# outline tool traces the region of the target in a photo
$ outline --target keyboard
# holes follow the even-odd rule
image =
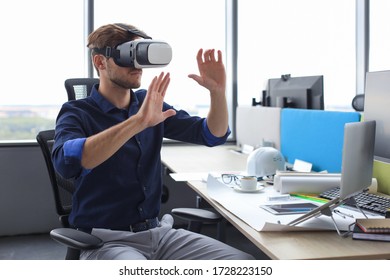
[[[385,216],[387,210],[390,209],[390,197],[385,197],[381,196],[371,193],[365,192],[361,192],[354,196],[356,202],[359,207],[363,210],[384,216]],[[336,187],[323,192],[319,196],[319,197],[331,200],[332,199],[339,197],[340,188]],[[351,200],[347,200],[344,205],[351,206],[356,208],[356,207]]]

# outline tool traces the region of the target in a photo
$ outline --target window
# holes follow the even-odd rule
[[[304,0],[275,0],[271,1],[238,1],[238,105],[250,105],[253,98],[260,99],[261,93],[265,88],[266,81],[271,78],[277,78],[284,74],[291,74],[292,77],[322,75],[324,76],[324,91],[325,109],[335,109],[346,110],[351,109],[351,102],[356,93],[355,14],[355,1],[324,0],[320,1]]]
[[[238,69],[237,85],[239,105],[251,104],[252,98],[259,99],[268,79],[278,77],[283,74],[295,76],[324,75],[325,109],[351,110],[351,101],[356,93],[355,14],[356,1],[320,0],[281,0],[265,1],[247,0],[238,2]],[[2,96],[0,100],[0,141],[34,139],[39,130],[53,128],[60,107],[67,99],[64,84],[64,79],[86,76],[86,62],[89,58],[85,57],[86,43],[84,36],[84,2],[79,0],[57,1],[43,0],[25,1],[21,3],[17,1],[5,1],[0,4],[0,20],[4,40],[0,46],[3,68],[7,70],[2,76]],[[171,71],[171,83],[165,100],[177,108],[186,110],[191,114],[205,116],[209,107],[209,93],[186,75],[198,72],[195,56],[199,48],[213,48],[222,50],[226,55],[226,33],[225,2],[234,0],[200,0],[196,1],[160,0],[100,0],[95,2],[95,27],[108,23],[123,22],[135,25],[156,39],[162,39],[171,44],[173,49],[173,59],[168,67],[144,70],[142,88],[147,88],[153,77],[163,71]],[[388,51],[390,43],[385,31],[389,29],[389,21],[384,13],[390,8],[386,0],[371,1],[371,41],[370,71],[388,69],[389,55]],[[21,4],[24,10],[35,12],[20,14]],[[14,15],[11,21],[9,14]]]
[[[95,1],[95,28],[105,24],[121,22],[134,25],[145,32],[154,39],[164,40],[172,46],[173,56],[171,63],[166,68],[144,69],[141,88],[147,89],[153,77],[157,75],[162,71],[171,73],[171,82],[169,86],[165,101],[179,109],[183,109],[192,114],[203,116],[208,112],[210,99],[208,92],[187,76],[191,73],[198,73],[196,58],[197,51],[201,48],[206,49],[212,48],[219,49],[225,54],[225,0],[207,0],[189,1],[167,0],[163,1],[157,0],[146,0],[140,1],[130,0],[126,1],[116,0]]]
[[[390,2],[387,0],[376,0],[374,1],[370,1],[370,50],[369,71],[375,71],[390,70],[390,35],[390,19],[388,15],[388,11],[390,10]]]
[[[78,0],[59,1],[41,0],[28,1],[3,1],[0,5],[0,24],[2,28],[2,44],[0,44],[0,51],[2,55],[2,66],[4,74],[2,74],[2,89],[0,105],[0,140],[18,140],[35,139],[39,130],[54,128],[55,120],[60,107],[67,99],[64,82],[67,78],[84,76],[84,51],[85,45],[83,37],[83,2]],[[20,13],[21,9],[30,12]]]

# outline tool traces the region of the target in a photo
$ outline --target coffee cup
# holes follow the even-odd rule
[[[242,176],[244,177],[240,178],[240,185],[241,189],[245,191],[249,191],[256,190],[257,186],[257,177],[255,176]]]

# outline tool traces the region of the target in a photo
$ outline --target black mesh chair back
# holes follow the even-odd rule
[[[68,218],[72,208],[72,195],[74,191],[74,180],[69,180],[64,178],[55,171],[51,156],[51,151],[53,146],[55,130],[47,130],[39,132],[36,138],[43,154],[46,165],[48,171],[54,197],[56,210],[63,228],[54,229],[49,233],[53,239],[67,246],[67,253],[65,259],[70,260],[76,260],[80,258],[81,249],[92,249],[97,248],[103,245],[103,242],[98,238],[92,235],[71,228]]]
[[[99,79],[95,78],[71,78],[73,79],[69,79],[65,80],[65,86],[68,96],[68,100],[74,100],[84,98],[90,95],[91,90],[94,84],[98,84],[99,83]]]
[[[72,207],[71,203],[71,198],[74,191],[74,184],[73,180],[69,180],[65,179],[58,174],[55,170],[52,162],[51,155],[51,151],[54,141],[54,130],[46,130],[38,133],[37,137],[37,141],[41,148],[49,175],[50,180],[55,201],[56,210],[58,215],[59,215],[61,224],[65,227],[69,227],[68,216],[70,213]]]

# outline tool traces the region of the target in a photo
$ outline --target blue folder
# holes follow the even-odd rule
[[[296,158],[313,164],[312,171],[327,171],[331,173],[341,173],[342,151],[344,136],[344,124],[350,122],[359,122],[361,115],[357,112],[344,112],[317,110],[295,109],[286,108],[281,111],[281,151],[287,162],[293,164]]]

